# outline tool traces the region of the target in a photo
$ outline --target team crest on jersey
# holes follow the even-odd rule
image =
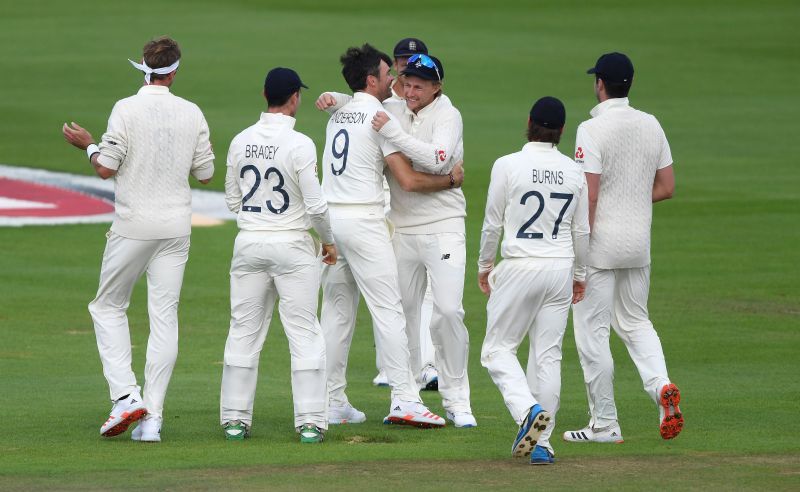
[[[579,146],[575,154],[575,158],[578,159],[583,159],[584,157],[584,152],[582,148],[582,147]]]
[[[444,162],[446,159],[446,152],[443,150],[439,150],[437,154],[438,154],[438,159],[442,162]]]

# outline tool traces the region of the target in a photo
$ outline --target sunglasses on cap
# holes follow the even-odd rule
[[[431,57],[425,54],[415,54],[408,59],[408,64],[417,66],[421,65],[428,68],[435,70],[437,77],[441,82],[441,76],[438,67]]]

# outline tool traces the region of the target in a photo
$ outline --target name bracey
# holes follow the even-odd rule
[[[279,148],[278,146],[249,144],[245,145],[245,158],[251,158],[274,159]]]
[[[335,123],[354,124],[364,124],[367,118],[367,113],[361,112],[338,112],[333,115],[333,120]]]
[[[533,169],[532,174],[532,183],[551,184],[556,184],[561,185],[564,181],[563,175],[563,171],[542,170],[538,169]]]

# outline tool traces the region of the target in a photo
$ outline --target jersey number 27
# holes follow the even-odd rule
[[[539,232],[531,232],[526,230],[535,223],[543,211],[545,203],[545,199],[541,193],[534,190],[524,194],[521,199],[520,204],[525,205],[528,199],[532,197],[536,197],[539,203],[536,211],[520,228],[517,233],[516,237],[523,239],[539,239],[543,238],[543,233]],[[570,204],[574,196],[573,194],[557,193],[553,192],[548,196],[552,199],[565,200],[563,207],[561,209],[552,231],[552,239],[556,239],[559,231],[559,227],[563,219],[564,215]]]

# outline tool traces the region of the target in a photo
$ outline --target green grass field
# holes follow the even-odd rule
[[[0,163],[90,174],[85,157],[62,141],[60,124],[75,120],[100,137],[114,101],[137,91],[142,79],[128,64],[150,37],[169,33],[181,43],[184,58],[174,92],[199,104],[208,119],[218,157],[214,189],[222,189],[225,156],[231,137],[258,118],[264,74],[275,65],[294,67],[309,87],[296,125],[322,148],[326,119],[311,104],[322,89],[345,91],[337,58],[348,46],[368,41],[387,51],[403,36],[419,36],[444,63],[447,73],[445,90],[464,115],[469,258],[464,302],[471,341],[470,375],[477,429],[426,431],[382,426],[389,391],[372,387],[374,352],[368,312],[362,308],[350,360],[350,399],[369,416],[365,424],[331,429],[322,447],[301,446],[292,430],[288,348],[279,323],[274,322],[263,355],[252,440],[242,443],[226,443],[217,424],[222,353],[228,325],[228,275],[235,225],[194,230],[181,303],[181,350],[167,398],[162,444],[141,446],[127,438],[101,439],[97,432],[110,407],[86,304],[94,297],[107,225],[0,228],[0,489],[380,489],[391,490],[494,489],[706,489],[800,490],[799,398],[800,290],[797,285],[800,232],[800,171],[793,143],[798,133],[800,67],[796,34],[800,5],[793,1],[731,2],[487,2],[472,0],[422,4],[291,1],[90,1],[0,0],[0,89]],[[558,464],[544,469],[512,461],[508,453],[516,428],[478,357],[485,327],[485,300],[475,282],[478,243],[490,167],[496,158],[521,148],[528,109],[539,96],[554,95],[566,102],[568,118],[561,151],[571,154],[575,128],[593,106],[592,78],[584,73],[602,52],[627,51],[637,68],[631,104],[658,116],[670,140],[678,182],[675,198],[654,208],[651,316],[661,337],[671,377],[682,389],[686,428],[676,441],[662,441],[657,432],[657,415],[622,344],[614,338],[617,395],[624,445],[571,445],[555,440]],[[570,325],[564,345],[562,404],[556,433],[586,424],[585,392]],[[129,313],[137,374],[142,375],[147,332],[145,286],[137,286]],[[433,411],[442,411],[439,396],[423,394]]]

